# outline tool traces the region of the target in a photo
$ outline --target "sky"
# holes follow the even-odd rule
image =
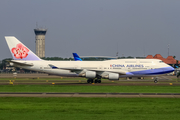
[[[34,30],[36,27],[41,28],[48,28],[45,40],[45,57],[72,57],[72,53],[75,52],[80,56],[110,56],[115,57],[117,52],[119,53],[119,57],[126,56],[141,57],[149,55],[161,54],[165,59],[168,55],[168,44],[169,46],[169,55],[176,56],[176,59],[180,60],[180,13],[180,1],[178,0],[0,0],[0,60],[7,58],[12,58],[6,42],[5,41],[4,36],[14,36],[35,53],[35,37]]]

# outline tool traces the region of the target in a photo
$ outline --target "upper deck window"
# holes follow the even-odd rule
[[[151,61],[140,61],[140,63],[151,63]]]
[[[136,61],[125,61],[125,63],[136,63]]]
[[[159,63],[165,63],[163,61],[159,61]]]

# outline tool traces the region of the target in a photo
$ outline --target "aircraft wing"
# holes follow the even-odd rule
[[[67,68],[59,68],[51,64],[48,65],[53,69],[58,69],[69,70],[73,72],[78,71],[82,71],[84,69],[78,69],[73,67]]]
[[[124,71],[112,71],[108,70],[110,71],[106,70],[107,71],[102,70],[90,69],[85,69],[88,71],[89,70],[90,71],[101,72],[105,72],[116,73],[122,75],[126,75],[126,72]],[[60,69],[69,70],[73,72],[77,72],[85,70],[83,69],[69,68],[58,68]]]
[[[75,68],[76,67],[64,68],[59,68],[53,65],[48,65],[53,69],[57,69],[70,70],[72,72],[80,73],[78,72],[83,71],[85,70],[85,69]],[[87,71],[89,70],[90,71],[101,72],[105,72],[116,73],[122,75],[126,75],[126,71],[118,71],[120,70],[116,71],[106,70],[107,71],[102,70],[92,69],[86,69]]]

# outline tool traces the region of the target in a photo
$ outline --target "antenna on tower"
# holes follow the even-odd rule
[[[145,53],[145,48],[143,48],[144,56],[145,57],[146,56]]]
[[[168,57],[169,55],[169,48],[170,44],[168,44]]]
[[[36,22],[36,28],[38,28],[38,22]]]

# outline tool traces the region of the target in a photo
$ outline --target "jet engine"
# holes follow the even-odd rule
[[[108,79],[111,80],[119,80],[119,74],[115,73],[111,73],[108,75]]]
[[[85,76],[87,78],[95,78],[96,76],[96,72],[92,71],[86,71]]]

